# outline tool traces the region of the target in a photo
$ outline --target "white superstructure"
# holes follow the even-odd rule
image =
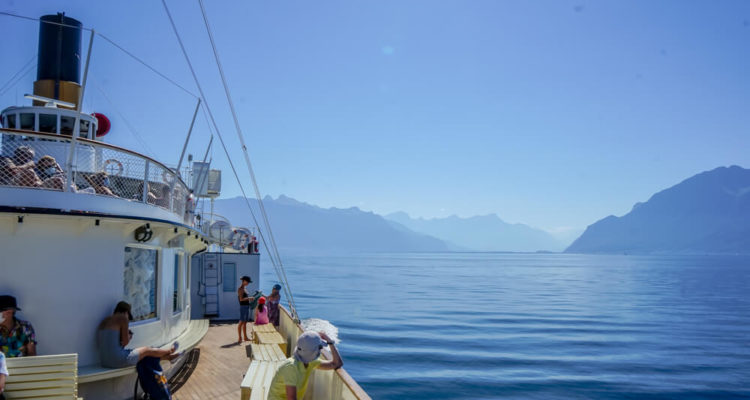
[[[205,314],[205,294],[191,278],[206,276],[201,270],[192,271],[191,258],[214,242],[204,231],[194,213],[195,201],[188,186],[178,173],[156,160],[133,151],[104,143],[100,136],[106,133],[108,121],[100,115],[80,113],[70,107],[80,103],[78,82],[64,77],[41,76],[35,84],[34,105],[5,108],[0,115],[0,154],[3,158],[0,167],[0,293],[16,296],[23,310],[17,316],[32,323],[36,332],[38,354],[77,353],[79,362],[79,395],[88,399],[132,399],[135,377],[134,368],[111,370],[101,368],[95,340],[98,323],[112,312],[118,301],[124,300],[132,304],[135,321],[130,325],[135,337],[128,347],[149,346],[167,346],[177,339],[185,338],[183,349],[197,343],[203,334],[190,329],[206,329],[207,324],[191,324],[191,314],[201,319]],[[53,51],[80,53],[80,22],[58,14],[41,18],[40,55],[50,45]],[[237,276],[222,276],[212,289],[221,290],[223,281],[236,292]],[[48,30],[57,31],[62,38],[57,45],[41,42]],[[250,258],[256,274],[258,256],[242,250]]]

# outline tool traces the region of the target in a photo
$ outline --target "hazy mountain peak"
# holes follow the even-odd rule
[[[406,212],[389,213],[385,218],[403,225],[412,230],[442,239],[466,249],[485,251],[527,251],[550,250],[558,251],[563,249],[564,245],[547,232],[521,224],[509,224],[505,222],[496,214],[488,214],[463,218],[456,215],[452,215],[442,218],[411,218]]]
[[[609,216],[589,226],[586,230],[566,251],[573,252],[702,252],[718,253],[725,252],[750,252],[750,194],[750,170],[737,166],[717,168],[697,174],[655,194],[646,202],[636,204],[629,213],[621,217]]]
[[[281,194],[276,200],[267,195],[264,199],[264,206],[269,215],[276,240],[280,248],[295,251],[360,252],[443,251],[450,250],[451,246],[441,240],[400,227],[396,227],[382,217],[369,212],[363,212],[357,206],[344,209],[332,208],[326,209],[305,203]],[[216,212],[225,217],[235,226],[253,226],[250,214],[241,197],[226,199],[216,199],[215,204]],[[251,207],[257,210],[257,200],[250,199]]]

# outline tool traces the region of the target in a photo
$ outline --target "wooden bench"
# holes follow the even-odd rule
[[[19,399],[77,399],[78,383],[78,354],[60,354],[54,355],[23,357],[7,359],[7,367],[9,371],[4,394],[8,400]]]
[[[268,361],[252,360],[245,376],[242,381],[241,386],[241,400],[257,400],[266,399],[274,376],[277,370],[283,361]]]
[[[286,339],[279,333],[275,331],[271,332],[255,332],[255,342],[259,344],[273,344],[278,345],[283,353],[286,354],[287,348],[287,344]]]
[[[285,355],[277,345],[271,344],[258,344],[252,343],[251,346],[252,359],[260,361],[282,361],[286,359]]]
[[[273,325],[269,323],[270,324],[257,325],[253,325],[253,331],[256,332],[267,332],[271,333],[273,332],[277,332],[277,331]]]

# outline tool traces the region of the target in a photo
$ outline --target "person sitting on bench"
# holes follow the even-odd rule
[[[176,341],[171,348],[166,350],[150,347],[142,347],[131,349],[126,348],[132,337],[132,332],[128,330],[129,321],[133,320],[130,304],[124,301],[120,301],[115,308],[113,315],[105,318],[100,324],[98,328],[98,344],[102,366],[109,368],[122,368],[136,365],[142,359],[146,357],[153,357],[172,361],[177,359],[181,355],[176,352],[178,348],[178,344]]]

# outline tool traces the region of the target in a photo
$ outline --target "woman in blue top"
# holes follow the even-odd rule
[[[98,338],[98,347],[100,352],[101,362],[102,366],[109,368],[121,368],[136,365],[139,361],[145,357],[153,357],[173,361],[181,355],[177,353],[178,345],[176,341],[171,348],[165,350],[149,347],[142,347],[131,349],[126,348],[132,337],[132,333],[128,328],[129,321],[133,319],[131,312],[131,306],[127,302],[121,301],[117,305],[112,315],[106,318],[100,323],[97,334]]]

